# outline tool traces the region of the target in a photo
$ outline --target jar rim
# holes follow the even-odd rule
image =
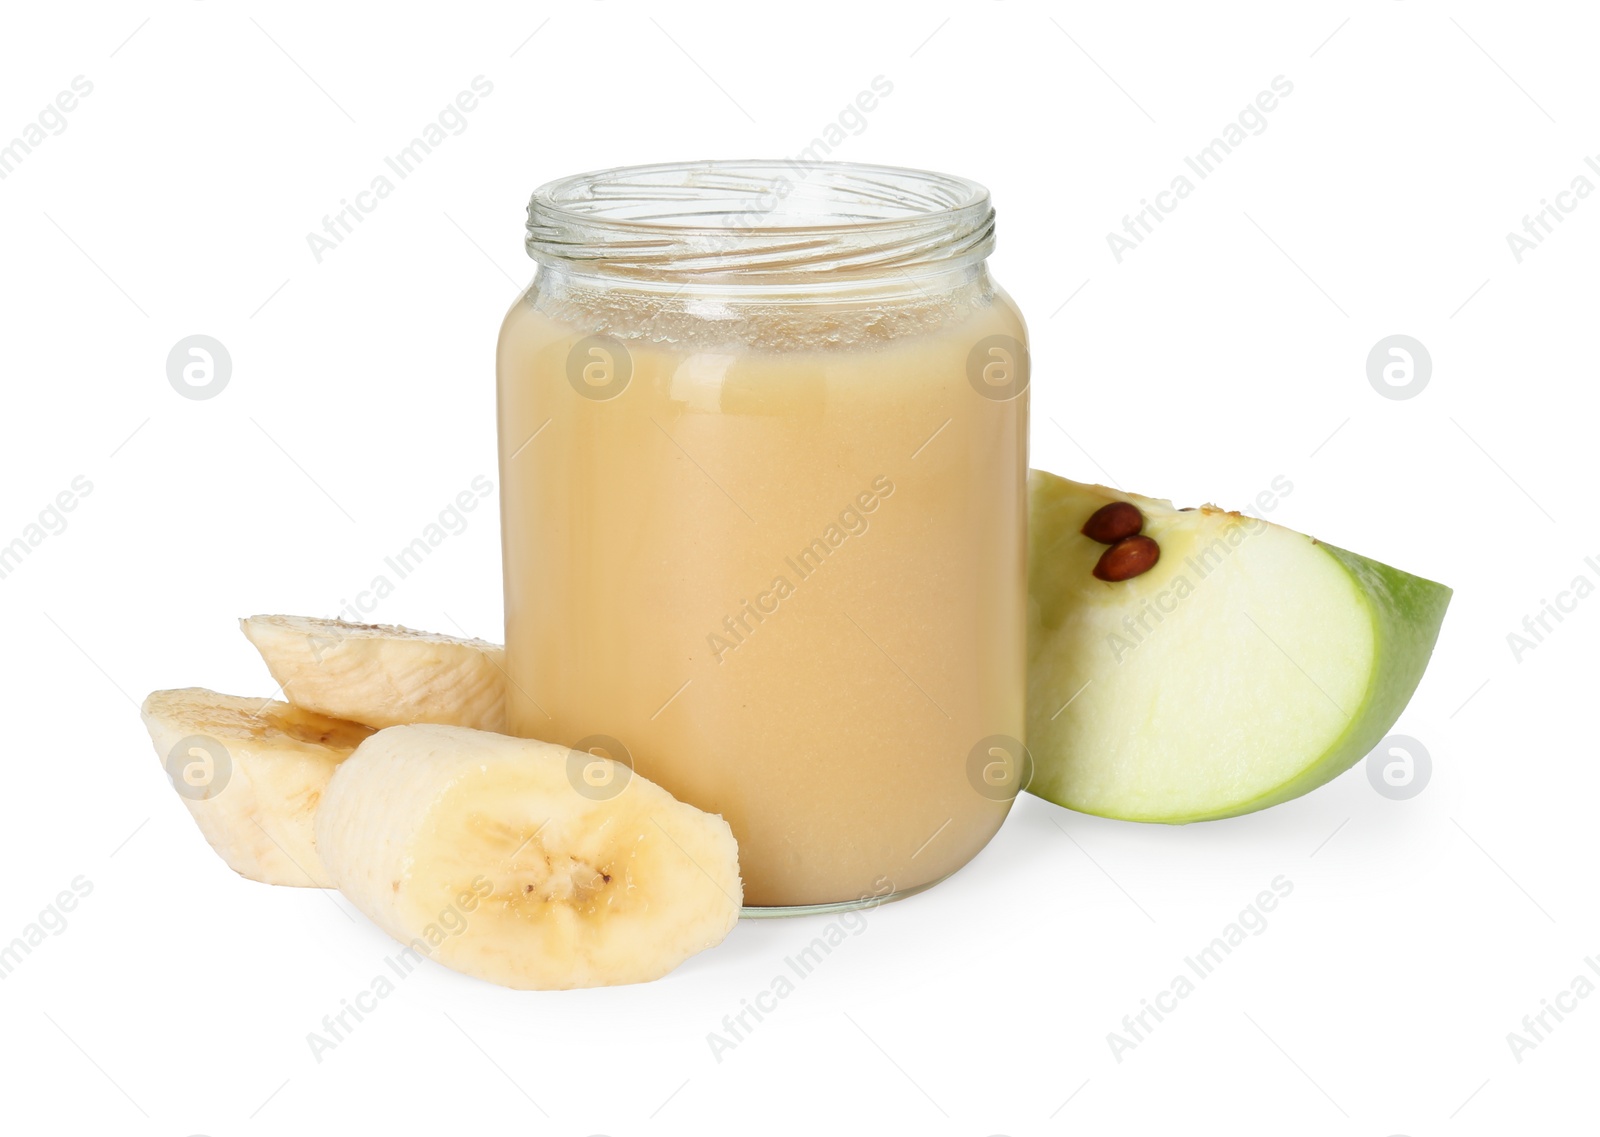
[[[852,162],[749,159],[653,164],[592,171],[551,181],[534,190],[528,208],[526,251],[537,262],[554,266],[583,266],[584,271],[649,279],[760,278],[881,275],[951,267],[983,260],[994,247],[994,212],[988,190],[972,180],[918,169]]]

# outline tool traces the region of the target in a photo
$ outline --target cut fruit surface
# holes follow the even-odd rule
[[[546,743],[454,727],[422,725],[387,728],[366,741],[332,779],[316,822],[318,848],[333,880],[358,908],[398,941],[458,971],[517,989],[559,989],[642,982],[661,977],[691,956],[720,942],[737,921],[742,897],[736,846],[726,821],[682,803],[617,762]]]
[[[1030,791],[1069,808],[1110,817],[1161,822],[1198,821],[1250,812],[1305,793],[1358,762],[1385,735],[1411,697],[1432,651],[1451,590],[1253,517],[1209,507],[1179,511],[1169,503],[1032,471],[1030,480],[1028,745],[1035,765]],[[1159,545],[1159,557],[1128,579],[1097,580],[1095,571],[1108,547],[1081,532],[1090,517],[1113,501],[1132,503],[1143,515],[1142,535]]]
[[[209,844],[230,867],[247,878],[269,884],[332,888],[314,845],[313,824],[319,801],[335,769],[373,732],[366,727],[269,699],[228,696],[200,688],[154,691],[140,709],[159,758]]]
[[[504,649],[497,644],[386,625],[359,625],[336,620],[282,615],[256,615],[241,621],[241,628],[262,655],[273,677],[293,704],[377,728],[414,723],[437,723],[497,731],[505,729]]]

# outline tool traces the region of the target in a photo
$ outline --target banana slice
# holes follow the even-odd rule
[[[333,887],[314,846],[313,822],[318,803],[334,771],[372,731],[368,728],[272,700],[226,696],[201,688],[155,691],[143,702],[142,718],[165,769],[209,844],[238,874],[262,883],[314,887]]]
[[[361,625],[335,620],[279,615],[256,615],[241,621],[242,630],[262,655],[272,675],[293,704],[377,728],[414,723],[440,723],[501,732],[505,725],[503,651],[499,645],[386,625]]]
[[[742,894],[735,841],[727,823],[679,801],[618,763],[555,745],[455,727],[418,725],[388,728],[371,737],[334,773],[316,820],[317,845],[331,878],[356,907],[411,950],[469,975],[519,989],[562,989],[642,982],[662,977],[687,958],[720,942],[737,922]]]

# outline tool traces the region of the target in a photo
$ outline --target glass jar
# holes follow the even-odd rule
[[[623,761],[682,800],[727,819],[737,839],[748,913],[879,902],[932,885],[973,858],[1000,826],[1024,778],[1028,358],[1022,316],[986,272],[995,221],[987,190],[962,178],[857,164],[740,161],[622,168],[557,180],[534,192],[526,244],[538,273],[505,318],[497,349],[510,730]],[[575,784],[592,795],[627,791],[578,774]]]

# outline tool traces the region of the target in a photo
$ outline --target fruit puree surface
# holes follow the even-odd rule
[[[542,277],[509,311],[499,340],[501,463],[510,731],[619,758],[681,799],[727,819],[737,839],[747,905],[839,903],[925,885],[963,866],[995,833],[1011,803],[984,781],[994,736],[1024,736],[1027,394],[995,399],[968,374],[990,339],[1025,339],[1020,314],[979,269],[959,288],[906,289],[890,303],[739,304],[666,293],[636,301]]]

